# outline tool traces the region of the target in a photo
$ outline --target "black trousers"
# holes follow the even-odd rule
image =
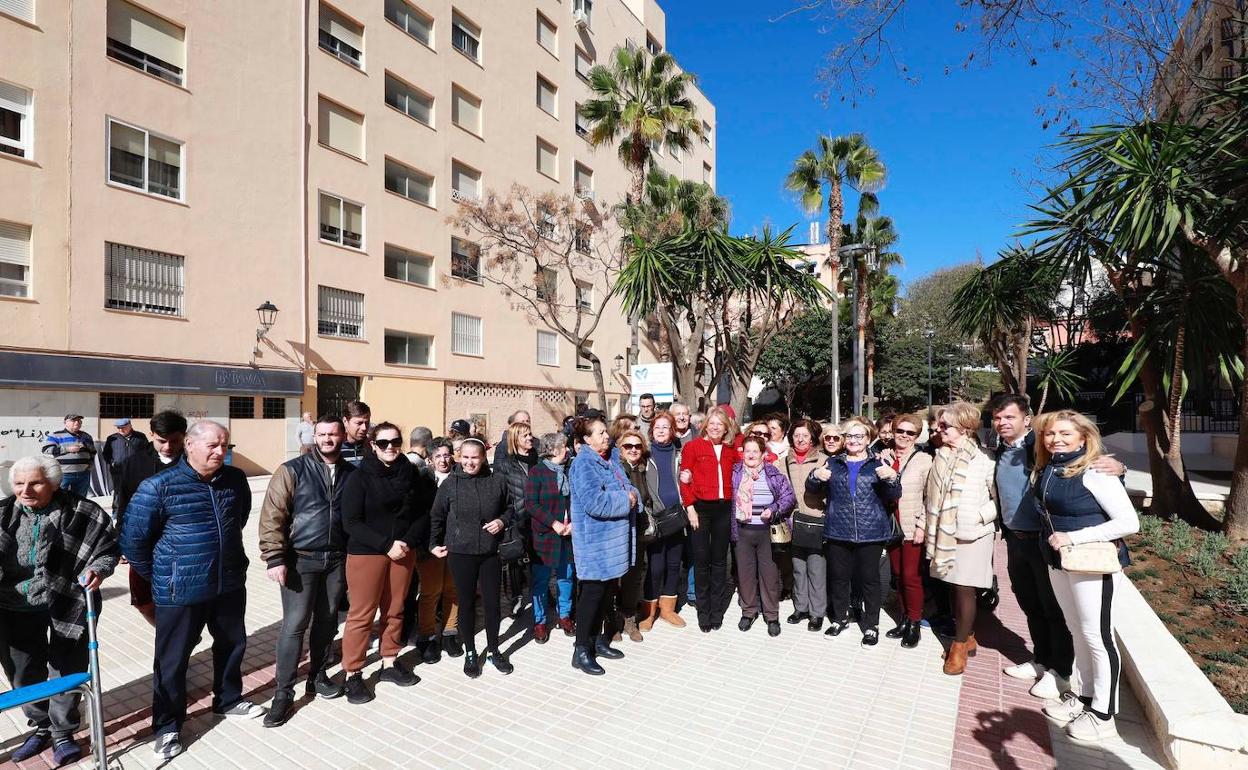
[[[646,546],[648,566],[645,576],[644,598],[649,601],[654,601],[663,596],[683,596],[684,587],[680,585],[682,576],[681,561],[685,538],[683,534],[677,533],[656,540]]]
[[[206,602],[185,606],[156,606],[154,685],[152,723],[155,736],[180,731],[186,717],[187,707],[186,677],[191,651],[206,626],[213,639],[213,710],[228,709],[242,700],[242,665],[247,642],[244,620],[246,601],[246,589],[239,589]]]
[[[475,636],[476,626],[476,603],[479,584],[483,607],[488,649],[495,652],[498,648],[499,632],[501,620],[500,593],[502,568],[501,561],[497,553],[478,555],[450,552],[447,557],[450,570],[459,602],[459,623],[462,641],[469,652],[476,652]]]
[[[730,540],[732,509],[730,500],[700,501],[694,504],[699,520],[699,528],[691,531],[689,538],[694,565],[694,577],[697,600],[697,612],[700,625],[714,625],[722,622],[728,601],[727,588],[727,563]]]
[[[1054,593],[1047,566],[1040,549],[1047,546],[1038,533],[1021,533],[1007,530],[1005,536],[1008,558],[1007,569],[1015,596],[1025,617],[1033,644],[1036,663],[1054,671],[1066,680],[1070,678],[1074,662],[1074,649],[1072,637],[1065,617]]]
[[[280,588],[283,616],[277,644],[276,669],[276,692],[293,698],[295,681],[302,654],[304,637],[310,625],[309,657],[310,661],[309,680],[313,679],[326,667],[337,626],[337,615],[345,587],[345,555],[340,553],[307,553],[295,555],[287,564],[286,584]]]
[[[597,581],[593,580],[579,580],[580,589],[575,608],[576,618],[576,634],[575,643],[579,646],[592,646],[595,642],[595,637],[603,631],[603,626],[607,610],[613,606],[618,587],[618,580]]]
[[[23,612],[0,610],[0,668],[14,688],[35,685],[60,676],[88,671],[88,635],[85,629],[79,639],[71,640],[53,632],[48,612]],[[51,733],[54,742],[71,738],[81,724],[80,706],[81,694],[77,690],[54,696],[50,699],[24,705],[22,709],[30,726],[41,732]]]
[[[882,542],[862,543],[828,540],[825,544],[827,568],[832,577],[831,581],[832,593],[830,598],[833,620],[848,622],[850,610],[851,581],[860,587],[863,605],[862,626],[867,629],[878,627],[881,599],[880,563],[884,547]]]

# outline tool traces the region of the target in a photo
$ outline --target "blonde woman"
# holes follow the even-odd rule
[[[1036,463],[1032,480],[1041,515],[1050,582],[1072,633],[1080,692],[1067,692],[1060,703],[1045,707],[1046,714],[1066,723],[1066,731],[1075,741],[1099,742],[1117,735],[1113,719],[1118,707],[1118,690],[1121,672],[1120,659],[1115,641],[1113,596],[1125,580],[1121,571],[1108,574],[1075,573],[1061,569],[1060,548],[1098,542],[1116,542],[1119,564],[1125,568],[1129,561],[1123,538],[1138,531],[1139,519],[1122,483],[1115,477],[1098,471],[1093,465],[1105,454],[1099,431],[1085,416],[1069,409],[1038,417],[1036,430],[1040,437],[1036,447]]]
[[[733,491],[732,472],[740,457],[736,447],[737,425],[729,410],[717,406],[708,412],[702,434],[682,447],[680,476],[682,501],[686,506],[689,523],[699,626],[704,633],[720,629],[729,597],[727,590],[727,558],[731,535]]]
[[[940,442],[926,486],[927,525],[925,535],[932,576],[952,586],[956,624],[955,638],[946,655],[944,673],[959,676],[965,669],[967,657],[974,655],[977,648],[974,633],[978,589],[991,588],[993,576],[993,548],[998,511],[995,502],[994,461],[979,445],[977,434],[982,419],[979,407],[965,402],[955,402],[939,409],[936,425]]]
[[[932,457],[915,447],[923,426],[923,418],[912,414],[897,416],[891,422],[892,447],[881,453],[880,458],[900,474],[902,493],[896,509],[902,540],[888,550],[902,615],[898,626],[885,634],[887,638],[900,639],[902,647],[913,648],[919,643],[924,598],[921,571],[924,543],[926,536],[926,485],[933,461]]]
[[[835,423],[823,423],[820,438],[820,446],[825,455],[830,457],[840,453],[844,450],[844,442],[843,433],[840,425]]]

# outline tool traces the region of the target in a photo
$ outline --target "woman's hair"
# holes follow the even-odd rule
[[[1105,454],[1103,442],[1099,430],[1093,422],[1081,413],[1073,410],[1062,410],[1038,415],[1032,427],[1038,437],[1035,444],[1035,465],[1032,474],[1033,482],[1038,479],[1041,471],[1051,461],[1051,454],[1044,445],[1044,432],[1058,421],[1067,421],[1073,424],[1085,443],[1085,453],[1074,461],[1065,466],[1061,473],[1063,477],[1072,477],[1083,473],[1098,459]]]
[[[921,434],[926,421],[917,414],[909,413],[899,414],[892,418],[892,426],[896,431],[896,426],[904,422],[909,422],[917,428]]]
[[[821,423],[821,439],[830,436],[834,436],[839,437],[843,436],[843,431],[840,425],[841,424],[829,422],[827,423]]]
[[[470,446],[478,447],[483,458],[485,457],[486,451],[486,443],[480,438],[473,436],[461,440],[459,446],[459,450],[462,455],[463,450]]]
[[[41,454],[23,457],[14,462],[9,471],[9,485],[13,486],[17,474],[39,470],[49,483],[55,487],[59,488],[63,477],[63,472],[59,462],[53,457]]]
[[[742,428],[742,434],[746,436],[752,435],[752,433],[756,427],[761,428],[766,434],[769,441],[770,439],[770,429],[766,421],[759,420],[761,421],[754,421],[747,424]]]
[[[636,426],[636,419],[633,415],[625,414],[621,414],[615,418],[609,427],[608,432],[613,442],[618,442],[620,437],[624,432],[633,428]]]
[[[938,418],[943,417],[946,423],[958,428],[978,442],[978,431],[982,422],[982,416],[981,409],[976,405],[963,401],[956,401],[940,408],[937,414]]]
[[[519,444],[520,434],[524,431],[532,432],[530,424],[525,422],[515,422],[508,426],[506,432],[506,446],[508,454],[521,454],[518,444]]]
[[[640,441],[642,454],[640,458],[644,459],[649,456],[649,449],[647,440],[641,431],[634,428],[623,431],[616,440],[617,446],[626,439],[635,437]]]
[[[583,443],[587,443],[586,440],[592,434],[594,424],[600,423],[606,426],[605,419],[595,416],[593,417],[578,417],[573,425],[572,434],[573,438]]]
[[[745,445],[752,444],[757,445],[761,453],[765,456],[768,450],[767,443],[767,439],[757,436],[751,435],[747,435],[742,442],[742,449],[744,449]]]
[[[875,425],[877,434],[887,427],[891,429],[894,424],[895,415],[891,414],[883,415],[876,420]]]
[[[379,434],[384,431],[391,430],[395,431],[401,440],[402,433],[398,426],[388,421],[383,421],[372,426],[368,433],[368,438],[370,442],[374,442]]]
[[[875,439],[876,435],[876,431],[872,422],[864,417],[860,416],[852,416],[841,422],[841,430],[842,434],[849,432],[852,427],[859,426],[863,428],[867,435],[866,441],[869,443]]]
[[[660,420],[664,420],[668,422],[670,429],[674,435],[676,428],[674,416],[668,411],[659,411],[653,417],[650,424],[647,437],[650,442],[654,441],[654,427]]]
[[[734,443],[739,431],[738,423],[732,415],[730,411],[721,406],[717,406],[707,411],[702,434],[706,433],[705,426],[709,425],[710,420],[717,418],[721,420],[725,427],[725,433],[722,441],[726,444],[730,444]]]
[[[538,439],[537,444],[538,455],[543,458],[549,458],[556,455],[560,446],[567,447],[567,437],[561,432],[553,432],[544,434]]]
[[[770,423],[774,421],[778,421],[782,427],[784,433],[787,435],[789,430],[790,424],[789,419],[783,414],[778,412],[774,412],[763,416],[762,422],[766,423],[770,430]]]
[[[790,443],[793,443],[793,434],[799,428],[805,428],[810,433],[813,444],[818,445],[820,441],[822,432],[822,428],[818,422],[810,419],[803,418],[793,422],[788,432]]]

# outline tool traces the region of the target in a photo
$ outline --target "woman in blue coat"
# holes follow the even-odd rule
[[[835,637],[849,626],[850,580],[858,584],[864,602],[862,646],[878,644],[878,623],[880,611],[880,562],[885,545],[893,537],[895,520],[891,512],[902,491],[898,474],[892,467],[881,462],[867,450],[875,429],[869,422],[859,417],[851,417],[842,424],[845,446],[845,452],[829,459],[826,467],[813,471],[806,481],[807,490],[825,493],[826,509],[824,534],[827,563],[832,573],[832,592],[831,601],[834,618],[826,634]]]
[[[588,674],[600,675],[606,672],[597,662],[597,658],[618,659],[625,655],[609,645],[610,638],[601,632],[606,610],[612,606],[619,579],[632,567],[637,533],[633,513],[640,500],[639,492],[628,481],[617,463],[610,461],[610,439],[605,422],[600,417],[578,419],[573,429],[573,437],[581,443],[569,472],[572,538],[580,589],[576,610],[576,638],[572,665]]]

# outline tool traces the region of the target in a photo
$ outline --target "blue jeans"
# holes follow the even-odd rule
[[[531,581],[534,624],[547,624],[547,614],[546,603],[549,591],[549,583],[552,572],[555,576],[558,590],[557,609],[559,618],[570,617],[572,609],[572,601],[574,565],[566,548],[555,565],[531,564]]]
[[[688,601],[692,602],[696,601],[696,596],[694,582],[694,571],[693,567],[689,567],[687,574],[687,592],[686,596]]]
[[[91,475],[89,471],[84,472],[70,473],[63,473],[61,485],[61,488],[85,497],[90,494],[90,489]]]

